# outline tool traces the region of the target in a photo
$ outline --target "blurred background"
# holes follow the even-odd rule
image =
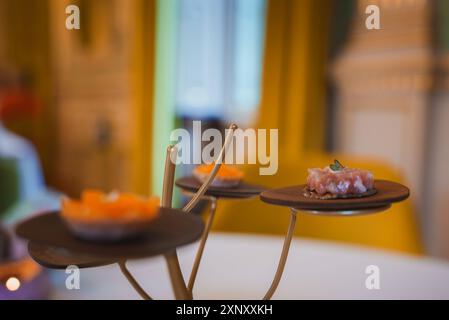
[[[224,128],[232,121],[244,128],[279,128],[279,170],[276,176],[258,176],[258,166],[244,167],[248,181],[272,187],[303,183],[309,167],[323,167],[337,158],[344,164],[372,170],[376,177],[399,181],[411,187],[411,199],[379,215],[354,218],[326,218],[301,215],[296,235],[365,245],[410,254],[424,254],[449,259],[449,76],[449,1],[441,0],[213,0],[0,0],[0,220],[3,224],[0,259],[15,261],[25,253],[12,253],[9,228],[20,218],[58,207],[60,194],[76,196],[85,188],[128,191],[144,194],[161,194],[163,161],[171,130],[181,127],[191,129],[192,120],[203,120],[203,128]],[[253,200],[220,204],[214,229],[223,231],[284,234],[289,214],[276,213],[282,210]],[[380,30],[365,28],[366,6],[376,4],[380,9]],[[76,4],[80,10],[80,30],[66,29],[66,6]],[[188,174],[191,168],[179,167],[178,175]]]

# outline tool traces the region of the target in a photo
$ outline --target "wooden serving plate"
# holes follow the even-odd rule
[[[220,198],[229,198],[234,199],[248,198],[253,197],[258,195],[267,189],[261,186],[249,184],[243,182],[238,185],[234,187],[225,188],[221,187],[216,187],[210,186],[204,195]],[[194,193],[201,187],[201,183],[193,176],[188,176],[176,180],[175,185],[184,190]]]
[[[32,242],[28,242],[28,251],[30,255],[36,262],[45,267],[55,269],[65,269],[71,265],[75,265],[79,268],[87,268],[104,266],[115,263],[115,260],[104,260],[91,255],[81,254],[75,253],[63,248],[56,248]]]
[[[76,255],[61,256],[54,251],[44,251],[32,250],[37,260],[45,255],[45,262],[48,257],[56,256],[61,259],[71,258],[80,258],[84,255],[96,257],[97,261],[83,261],[87,263],[102,263],[106,261],[116,261],[125,259],[149,257],[166,253],[175,250],[177,247],[191,243],[200,238],[204,227],[202,220],[194,215],[188,215],[180,210],[168,208],[161,208],[159,216],[147,229],[144,235],[137,239],[114,243],[98,243],[79,239],[70,232],[58,212],[50,212],[29,219],[19,224],[16,229],[17,235],[30,241],[32,249],[36,249],[35,245],[39,244],[39,248],[45,247],[64,249]],[[66,264],[59,261],[48,261],[59,265]]]
[[[374,184],[377,191],[374,195],[360,198],[342,199],[329,199],[325,200],[309,198],[303,195],[303,190],[306,185],[300,185],[264,191],[260,195],[261,200],[267,203],[294,208],[300,210],[310,211],[314,213],[323,212],[324,215],[327,212],[350,211],[387,208],[393,203],[402,201],[408,198],[410,193],[409,189],[403,185],[398,183],[384,180],[375,180]]]

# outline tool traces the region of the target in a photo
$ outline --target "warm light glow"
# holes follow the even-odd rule
[[[19,289],[21,284],[19,280],[15,277],[10,277],[6,282],[6,288],[11,291],[15,291]]]

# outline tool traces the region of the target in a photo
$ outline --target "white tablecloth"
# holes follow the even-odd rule
[[[412,256],[325,241],[295,238],[292,243],[290,252],[283,278],[273,299],[432,299],[449,299],[449,262],[429,258]],[[200,267],[194,292],[195,299],[258,299],[262,297],[270,284],[276,268],[283,241],[282,237],[216,233],[212,233],[209,238]],[[139,298],[120,273],[118,266],[112,265],[106,267],[87,269],[82,269],[80,275],[80,289],[67,290],[65,286],[66,275],[64,271],[52,271],[52,280],[55,286],[52,298],[59,299],[135,299]],[[129,269],[154,299],[173,299],[165,261],[160,257],[149,259],[128,262]],[[178,249],[179,257],[186,280],[191,268],[197,243]],[[377,265],[380,271],[380,290],[370,290],[366,288],[365,281],[368,276],[365,272],[368,265]]]

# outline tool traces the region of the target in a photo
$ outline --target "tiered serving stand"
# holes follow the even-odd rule
[[[160,215],[154,223],[149,226],[145,236],[137,241],[131,241],[108,244],[84,241],[73,236],[64,224],[57,212],[49,212],[24,221],[17,226],[16,233],[21,237],[29,240],[28,249],[31,256],[35,261],[47,268],[60,269],[72,265],[82,268],[97,267],[117,263],[122,273],[143,299],[152,299],[148,293],[142,288],[126,267],[126,260],[164,255],[166,261],[174,294],[176,299],[193,299],[193,288],[202,256],[214,217],[218,199],[243,199],[260,195],[261,201],[290,208],[290,221],[276,272],[270,287],[263,298],[270,299],[276,290],[282,276],[295,226],[297,211],[318,215],[335,216],[348,216],[370,214],[387,210],[392,203],[404,200],[409,196],[409,189],[397,183],[379,180],[374,183],[378,193],[369,197],[353,199],[317,200],[304,197],[303,192],[304,185],[264,191],[263,187],[244,183],[235,188],[215,188],[210,186],[220,167],[237,125],[231,125],[215,165],[206,182],[201,185],[192,177],[181,178],[175,182],[191,199],[182,210],[171,208],[177,149],[170,145],[167,149]],[[176,248],[193,242],[200,239],[188,284],[186,285],[179,263]],[[209,214],[205,226],[199,217],[189,213],[201,199],[209,200],[210,204]]]

